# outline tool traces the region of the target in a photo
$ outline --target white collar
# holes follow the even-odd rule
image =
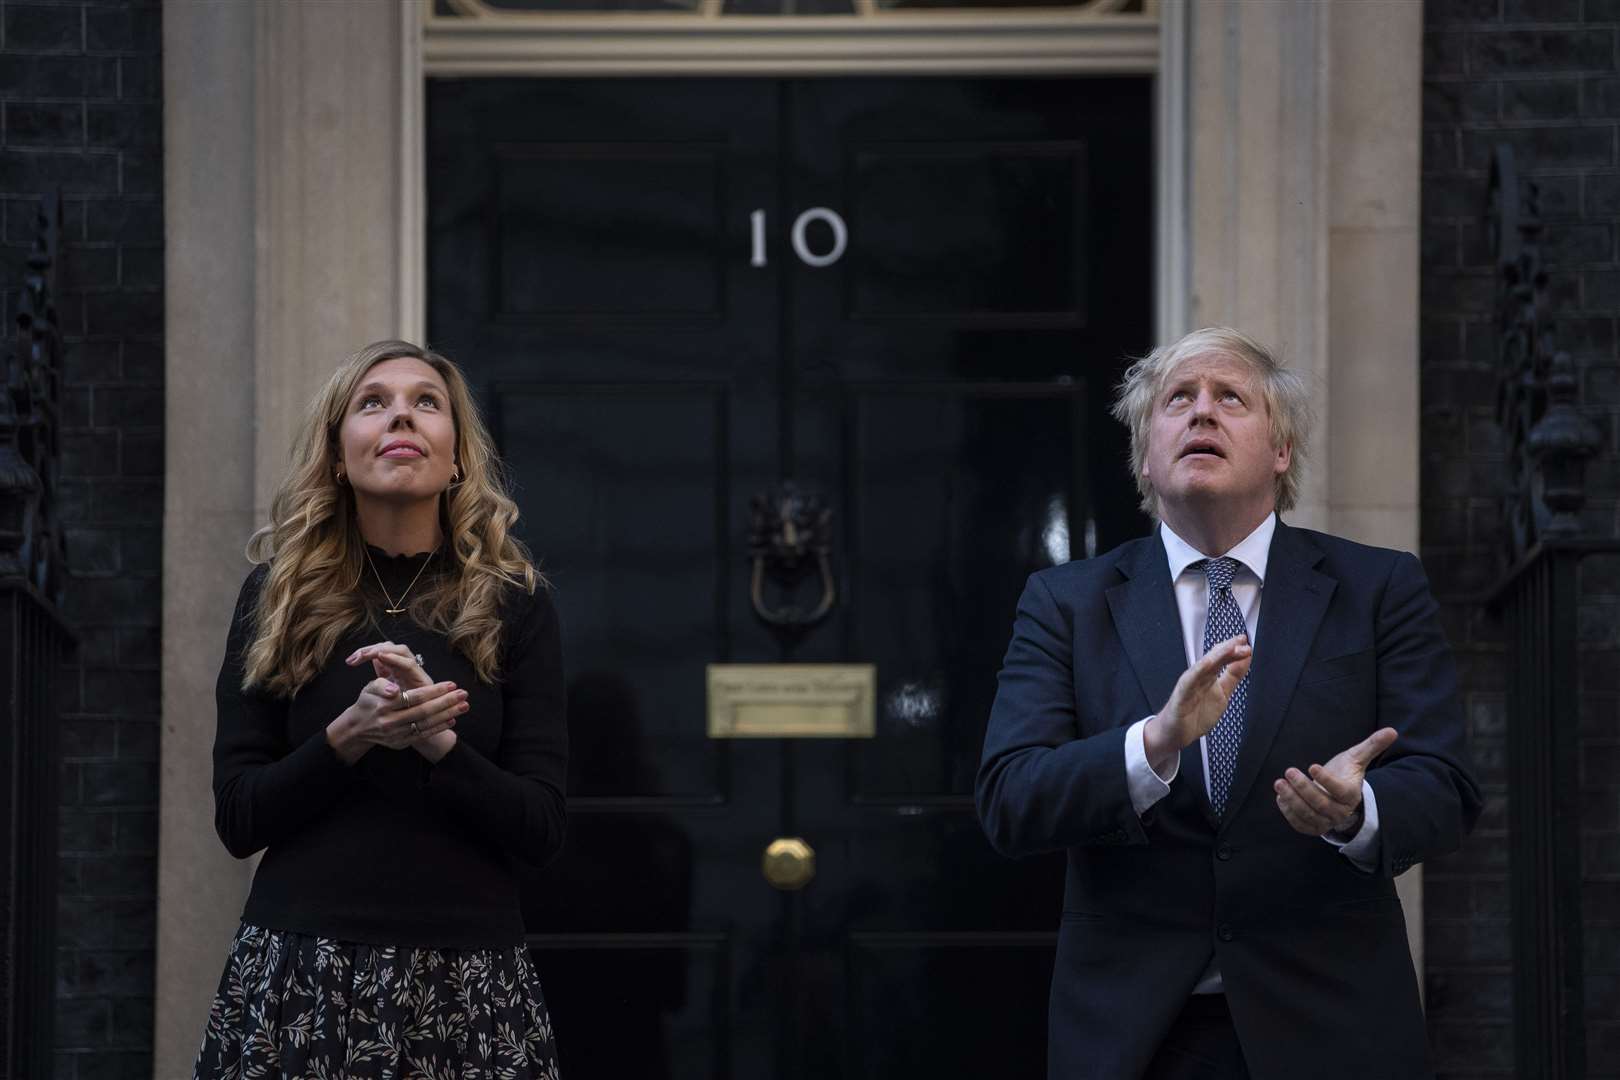
[[[1257,577],[1263,586],[1271,543],[1277,523],[1276,514],[1272,512],[1246,537],[1223,555],[1237,560]],[[1175,581],[1194,562],[1215,557],[1199,552],[1180,537],[1166,524],[1160,523],[1160,534],[1168,560],[1171,582]]]

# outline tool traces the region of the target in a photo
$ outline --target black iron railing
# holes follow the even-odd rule
[[[1498,413],[1506,438],[1507,463],[1505,572],[1489,603],[1505,625],[1510,660],[1507,758],[1516,1076],[1526,1080],[1559,1080],[1586,1075],[1581,890],[1581,825],[1578,717],[1581,668],[1577,624],[1582,563],[1592,554],[1620,552],[1620,541],[1590,536],[1582,526],[1585,463],[1603,444],[1602,435],[1580,412],[1576,375],[1570,357],[1556,346],[1539,246],[1542,229],[1537,185],[1520,178],[1511,148],[1496,149],[1491,170],[1489,222],[1497,260],[1501,354]]]
[[[59,194],[44,200],[38,218],[38,232],[19,299],[14,345],[5,352],[4,393],[0,395],[0,701],[5,705],[0,742],[0,866],[5,877],[0,914],[7,934],[0,988],[0,1080],[21,1080],[52,1075],[59,780],[57,673],[74,636],[59,614],[63,543],[56,515],[59,425],[57,408],[62,340],[53,301],[62,203]]]

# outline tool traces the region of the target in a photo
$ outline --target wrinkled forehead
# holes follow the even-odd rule
[[[1172,359],[1160,376],[1157,389],[1162,393],[1174,386],[1208,381],[1254,391],[1261,388],[1261,373],[1258,365],[1252,360],[1237,353],[1219,348],[1205,347]]]

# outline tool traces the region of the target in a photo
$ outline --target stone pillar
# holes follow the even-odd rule
[[[421,125],[402,80],[417,9],[389,0],[331,3],[285,0],[275,4],[169,4],[163,19],[167,310],[162,787],[154,1079],[183,1080],[189,1072],[250,877],[250,866],[230,859],[213,834],[210,751],[215,722],[213,691],[233,604],[249,567],[242,550],[252,529],[264,521],[305,406],[333,367],[359,344],[406,332],[420,316],[400,272],[421,249],[401,227],[419,174],[403,169],[406,123]]]
[[[1331,88],[1328,227],[1329,457],[1333,466],[1325,489],[1333,531],[1370,543],[1413,551],[1418,549],[1419,406],[1419,213],[1422,5],[1339,0],[1332,6]]]
[[[213,687],[237,590],[249,569],[242,549],[253,522],[254,376],[253,6],[172,4],[163,20],[165,180],[166,406],[161,749],[157,951],[154,1040],[155,1080],[177,1080],[188,1075],[207,1017],[209,1000],[246,893],[249,869],[228,856],[213,832],[210,754],[214,725]]]
[[[1186,39],[1188,214],[1186,252],[1189,282],[1186,327],[1228,322],[1274,346],[1312,380],[1318,425],[1304,497],[1294,521],[1412,550],[1417,539],[1417,246],[1421,7],[1402,0],[1336,0],[1332,3],[1281,5],[1214,0],[1185,7]],[[1365,438],[1370,417],[1377,417],[1377,438]]]
[[[331,3],[318,0],[258,4],[255,67],[262,73],[256,98],[257,262],[254,363],[262,451],[256,456],[256,514],[267,521],[269,500],[285,471],[287,451],[312,396],[346,354],[373,340],[401,335],[399,270],[403,244],[399,208],[404,188],[401,165],[401,22],[416,9],[393,0]]]
[[[1320,4],[1256,4],[1235,0],[1188,4],[1190,207],[1190,326],[1231,324],[1273,347],[1313,382],[1318,425],[1302,499],[1290,520],[1309,527],[1327,528],[1326,492],[1321,478],[1331,475],[1327,401],[1328,325],[1326,244],[1329,6]]]
[[[1233,324],[1273,346],[1311,381],[1317,423],[1302,498],[1290,521],[1368,542],[1413,551],[1418,547],[1418,283],[1419,149],[1422,7],[1407,0],[1333,0],[1323,3],[1265,4],[1234,0],[1203,0],[1184,6],[1185,55],[1166,57],[1165,77],[1175,62],[1186,67],[1187,311],[1182,326]],[[1399,878],[1415,960],[1422,971],[1421,870]]]
[[[1415,552],[1419,549],[1419,259],[1422,5],[1399,0],[1335,0],[1331,10],[1331,98],[1328,170],[1328,397],[1323,445],[1332,471],[1321,479],[1331,531],[1368,543]],[[1422,866],[1397,879],[1421,993],[1424,963]]]

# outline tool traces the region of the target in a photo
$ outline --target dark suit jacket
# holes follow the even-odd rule
[[[1416,862],[1457,848],[1482,808],[1478,787],[1468,770],[1454,666],[1423,571],[1415,557],[1277,523],[1270,551],[1250,676],[1246,732],[1223,821],[1210,810],[1198,743],[1184,749],[1172,790],[1139,821],[1128,795],[1123,748],[1126,727],[1162,707],[1188,663],[1165,551],[1157,535],[1032,575],[1021,599],[988,728],[975,790],[981,822],[996,849],[1009,857],[1066,848],[1067,879],[1050,1003],[1049,1076],[1123,1080],[1140,1075],[1210,959],[1216,958],[1251,1073],[1258,1080],[1429,1077],[1424,1025],[1394,877]],[[1326,841],[1294,832],[1278,810],[1270,784],[1288,768],[1323,762],[1387,724],[1401,735],[1368,773],[1380,820],[1380,865],[1375,873],[1361,872]]]

